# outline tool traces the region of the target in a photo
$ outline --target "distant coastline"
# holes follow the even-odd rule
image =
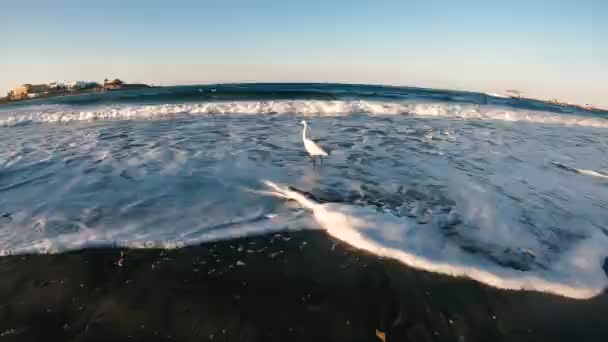
[[[116,91],[149,88],[153,88],[153,86],[137,83],[126,83],[119,79],[110,80],[105,79],[103,83],[80,81],[56,82],[52,82],[44,84],[24,84],[16,87],[10,90],[5,97],[0,97],[0,103],[8,103],[24,101],[33,99],[57,97],[111,91]]]
[[[511,98],[516,99],[537,101],[546,104],[555,105],[563,107],[572,107],[585,110],[594,111],[604,111],[607,109],[596,106],[589,104],[585,104],[583,105],[569,102],[561,101],[557,99],[553,99],[549,100],[535,98],[523,96],[521,92],[517,90],[506,90],[506,94],[489,93],[485,93],[486,95],[499,98]]]

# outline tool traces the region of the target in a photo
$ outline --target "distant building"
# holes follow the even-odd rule
[[[71,81],[66,84],[68,88],[68,89],[73,90],[82,89],[86,88],[87,84],[87,82],[83,81]]]
[[[104,81],[104,89],[111,90],[117,89],[121,89],[124,85],[124,82],[119,79],[115,79],[111,81],[108,81],[107,79],[105,80]]]
[[[98,83],[89,81],[70,81],[65,83],[67,89],[72,90],[80,90],[93,88],[101,86]]]
[[[87,81],[54,81],[47,84],[24,84],[14,88],[9,91],[3,101],[12,100],[21,100],[31,98],[55,96],[74,94],[85,92],[107,90],[116,90],[131,89],[146,88],[150,86],[143,84],[128,84],[119,79],[115,79],[111,81],[105,78],[103,86],[97,82]]]
[[[65,89],[67,88],[66,83],[67,82],[63,82],[53,81],[48,84],[48,88],[53,90],[55,91]]]
[[[9,98],[14,99],[22,98],[26,96],[27,96],[29,89],[30,84],[25,84],[14,88],[9,91]]]
[[[20,99],[27,98],[29,94],[40,94],[49,92],[49,87],[45,84],[40,84],[36,85],[30,84],[25,84],[15,88],[10,91],[9,96],[12,99]]]

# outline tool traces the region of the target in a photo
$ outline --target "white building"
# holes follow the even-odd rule
[[[98,85],[96,82],[86,81],[53,81],[48,84],[48,88],[55,90],[63,89],[72,90],[79,90],[94,87]]]
[[[48,84],[48,88],[51,89],[55,90],[65,88],[67,88],[65,83],[67,83],[64,81],[53,81],[49,83]]]
[[[98,85],[97,84],[96,82],[86,81],[70,81],[64,83],[66,87],[67,88],[71,90],[76,90],[90,88]]]

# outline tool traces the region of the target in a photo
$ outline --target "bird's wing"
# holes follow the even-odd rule
[[[327,155],[327,152],[321,147],[313,141],[311,140],[307,140],[305,143],[307,150],[309,150],[310,153],[317,155]]]

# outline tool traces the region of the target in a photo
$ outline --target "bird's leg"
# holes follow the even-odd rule
[[[313,169],[316,165],[316,161],[315,156],[311,156],[311,157],[313,164]]]
[[[322,166],[324,161],[322,156],[319,156],[320,160],[320,163]]]

